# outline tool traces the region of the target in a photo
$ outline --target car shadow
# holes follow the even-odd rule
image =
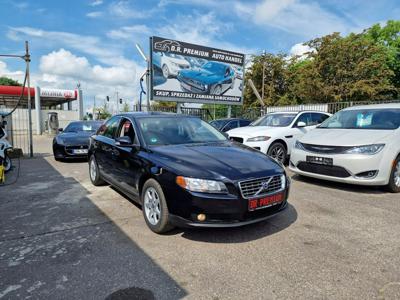
[[[303,176],[297,174],[291,175],[291,179],[297,181],[302,182],[316,186],[320,186],[332,189],[339,189],[343,191],[367,194],[384,194],[389,193],[385,191],[384,187],[376,186],[366,186],[350,184],[342,183],[331,181],[323,180],[315,178]]]
[[[239,227],[225,228],[178,228],[173,230],[168,234],[172,235],[179,234],[184,238],[189,240],[210,243],[243,243],[268,237],[287,228],[297,220],[297,211],[293,205],[289,204],[287,209],[281,213],[267,220],[261,222]]]
[[[146,253],[146,249],[141,247],[103,210],[98,207],[91,199],[91,192],[85,188],[83,184],[72,177],[67,176],[44,158],[36,155],[34,159],[21,159],[21,170],[19,179],[13,184],[0,187],[0,291],[7,291],[7,298],[60,299],[180,299],[187,295],[186,290]]]

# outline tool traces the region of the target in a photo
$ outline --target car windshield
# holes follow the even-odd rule
[[[205,64],[204,64],[202,68],[210,71],[214,73],[225,73],[225,66],[221,64],[209,62]]]
[[[269,114],[258,119],[250,124],[250,126],[260,126],[279,127],[285,127],[290,125],[296,116],[296,114],[278,113],[274,114]]]
[[[215,128],[220,129],[227,123],[227,120],[213,120],[215,121],[211,121],[210,124],[214,126]]]
[[[399,128],[400,124],[400,109],[357,109],[353,110],[343,110],[337,113],[330,118],[323,122],[318,128],[346,129],[376,129],[391,130]]]
[[[65,128],[64,132],[95,132],[101,126],[102,122],[72,122]]]
[[[172,145],[186,144],[201,143],[227,141],[226,137],[209,124],[197,118],[191,117],[186,118],[182,117],[172,117],[148,118],[138,118],[138,122],[143,136],[147,145],[151,146]]]

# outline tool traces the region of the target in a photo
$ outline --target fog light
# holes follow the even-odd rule
[[[373,178],[377,175],[378,171],[379,170],[370,170],[372,171],[368,171],[356,174],[356,177],[363,178]]]
[[[204,214],[198,214],[197,216],[197,220],[201,222],[205,221],[206,217],[206,215]]]

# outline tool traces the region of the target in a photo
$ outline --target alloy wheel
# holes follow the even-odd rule
[[[285,150],[280,146],[276,146],[272,148],[270,154],[268,155],[275,159],[283,163],[285,158]]]
[[[163,76],[166,78],[170,77],[169,76],[169,70],[167,65],[164,65],[162,68]]]
[[[220,95],[222,92],[221,86],[218,85],[215,89],[214,92],[215,95]]]
[[[400,161],[398,162],[397,163],[395,169],[393,178],[394,180],[395,185],[398,187],[400,187]]]
[[[160,220],[161,216],[161,211],[160,198],[155,188],[151,187],[149,187],[145,192],[144,200],[144,204],[145,214],[148,221],[153,225],[157,225]]]
[[[90,162],[90,176],[93,182],[94,181],[96,180],[97,172],[97,168],[96,163],[94,158],[92,158]]]
[[[4,165],[4,171],[7,172],[11,169],[11,159],[7,156],[5,156]]]

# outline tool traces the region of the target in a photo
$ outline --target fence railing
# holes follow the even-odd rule
[[[277,106],[271,106],[267,107],[263,110],[260,108],[244,108],[240,106],[231,106],[231,117],[243,118],[251,120],[254,120],[268,113],[281,111],[292,112],[311,110],[327,112],[333,114],[345,108],[353,106],[374,104],[395,103],[400,103],[400,100],[380,100],[376,101],[362,101],[344,102],[322,103],[314,103],[297,105]],[[206,121],[210,121],[216,119],[226,118],[228,115],[228,106],[224,107],[219,106],[215,108],[201,108],[181,107],[181,113],[189,115],[197,116]],[[168,107],[158,106],[154,105],[149,109],[152,111],[169,112],[173,113],[177,112],[175,107]],[[135,107],[136,111],[137,107]]]
[[[29,130],[28,113],[28,109],[18,108],[10,115],[4,118],[7,123],[6,130],[8,135],[7,139],[11,144],[15,148],[21,149],[25,155],[29,155]],[[12,109],[0,107],[0,111],[3,113],[7,113]]]

